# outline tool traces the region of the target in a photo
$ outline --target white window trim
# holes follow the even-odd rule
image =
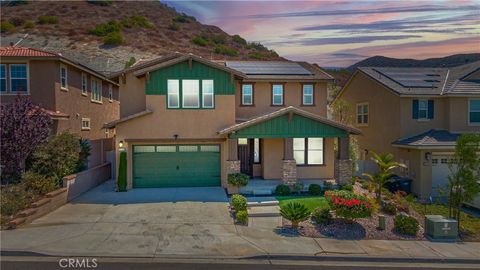
[[[68,69],[66,65],[62,64],[60,64],[60,89],[63,90],[67,90],[68,92]],[[62,85],[62,69],[65,69],[65,86]]]
[[[29,94],[30,87],[29,80],[29,64],[27,63],[13,63],[8,65],[8,72],[6,69],[6,73],[7,71],[9,75],[9,89],[8,89],[10,94],[15,94],[13,95],[20,94]],[[27,87],[27,91],[12,91],[12,79],[17,79],[16,77],[14,78],[12,77],[11,70],[11,66],[15,66],[18,65],[25,65],[26,67],[26,73]]]
[[[82,118],[81,125],[81,130],[90,130],[91,128],[91,123],[90,118]],[[88,122],[88,127],[84,127],[84,122]]]
[[[298,163],[297,161],[297,166],[324,166],[325,164],[325,138],[316,138],[318,139],[322,139],[322,148],[321,150],[317,149],[310,149],[309,143],[309,139],[313,139],[315,138],[310,138],[306,137],[308,138],[293,138],[296,139],[302,139],[304,144],[304,148],[300,150],[295,150],[295,147],[293,150],[295,154],[295,151],[303,153],[304,159],[303,163]],[[310,162],[309,153],[310,151],[314,151],[321,152],[322,158],[322,163],[312,163]]]
[[[241,95],[242,95],[241,99],[241,105],[249,106],[253,105],[253,84],[242,84],[242,88]],[[245,94],[243,87],[247,85],[250,86],[251,93],[249,94]],[[250,101],[249,103],[245,102],[244,96],[250,96]]]
[[[5,77],[1,79],[4,79],[5,81],[5,91],[3,92],[0,91],[0,93],[5,94],[8,92],[7,85],[7,76],[8,78],[7,74],[8,70],[7,69],[7,64],[0,64],[0,66],[6,67],[5,68]]]
[[[202,108],[205,108],[210,109],[215,108],[215,99],[214,80],[212,79],[208,79],[206,80],[202,80]],[[211,93],[206,94],[204,91],[204,85],[203,83],[208,81],[211,81],[212,83],[212,88],[213,92]],[[206,100],[204,99],[206,95],[211,95],[212,97],[212,105],[210,106],[205,106],[204,101]]]
[[[176,109],[180,108],[180,86],[181,80],[175,79],[167,79],[167,108]],[[169,92],[168,85],[168,81],[177,81],[178,83],[178,90],[176,94],[170,94]],[[178,100],[178,105],[176,106],[170,106],[170,95],[176,95]]]
[[[200,95],[200,80],[196,79],[185,79],[187,80],[182,80],[182,84],[181,88],[182,94],[182,108],[191,109],[195,109],[200,108],[200,99],[199,101]],[[198,106],[185,106],[185,90],[183,86],[183,82],[189,80],[196,81],[198,84],[198,94],[196,95],[197,101]]]
[[[425,121],[429,121],[430,119],[428,118],[429,112],[428,103],[428,99],[419,99],[418,102],[418,116],[417,121],[421,121],[421,122]],[[426,110],[426,114],[425,118],[420,117],[420,104],[421,100],[422,102],[426,102],[427,105]]]
[[[81,88],[82,86],[81,92],[83,96],[88,96],[88,77],[86,73],[82,73],[81,78]],[[85,89],[83,89],[84,85],[85,82]]]
[[[477,101],[479,101],[480,103],[480,98],[469,98],[468,101],[468,108],[467,115],[468,123],[467,121],[468,126],[480,126],[480,123],[472,123],[470,119],[470,115],[471,111],[470,104],[472,100]],[[477,112],[476,110],[475,112]]]
[[[272,105],[279,106],[280,106],[284,105],[284,101],[283,98],[285,89],[283,84],[273,84],[272,87]],[[275,86],[281,86],[282,92],[281,94],[275,94],[274,89]],[[275,101],[275,96],[280,96],[281,102],[282,103],[276,104]]]
[[[113,102],[113,88],[112,84],[109,84],[108,93],[108,98],[109,102]]]
[[[310,106],[314,105],[314,93],[315,89],[313,84],[303,84],[302,87],[302,105]],[[310,94],[305,94],[305,85],[312,86],[312,93]],[[306,103],[305,101],[305,97],[307,96],[311,96],[311,103]]]
[[[103,84],[102,80],[92,77],[91,78],[91,102],[102,104],[103,104],[102,93],[103,90],[102,85]],[[92,84],[95,80],[95,87],[92,87]],[[99,93],[97,92],[98,88],[99,85],[100,87],[100,91]],[[97,95],[99,95],[99,99],[95,99]]]
[[[370,111],[369,104],[368,102],[365,102],[361,103],[357,103],[356,106],[356,117],[355,121],[357,126],[368,126],[368,125],[370,121]],[[361,107],[365,106],[365,105],[367,106],[368,110],[366,114],[363,113],[363,109],[362,111],[362,114],[360,114],[358,112],[358,108]],[[361,115],[363,121],[363,116],[365,116],[366,115],[368,119],[366,123],[359,123],[358,121],[358,117]]]

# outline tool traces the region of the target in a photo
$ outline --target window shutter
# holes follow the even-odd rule
[[[428,119],[433,119],[434,117],[434,100],[428,100]]]
[[[412,118],[414,119],[418,119],[418,100],[414,99],[412,103]]]

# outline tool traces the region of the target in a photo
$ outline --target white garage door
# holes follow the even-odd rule
[[[432,197],[436,197],[441,196],[443,195],[439,193],[439,188],[443,188],[447,185],[448,181],[448,176],[450,173],[448,163],[451,159],[451,156],[433,156],[432,159]]]

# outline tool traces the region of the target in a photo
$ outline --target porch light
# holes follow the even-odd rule
[[[432,156],[431,152],[426,152],[425,155],[425,160],[428,161],[431,159],[431,154]]]
[[[120,141],[118,145],[120,147],[118,148],[123,148],[124,144],[123,145],[123,141]]]

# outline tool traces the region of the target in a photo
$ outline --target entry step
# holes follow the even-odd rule
[[[272,200],[268,201],[264,201],[252,202],[247,202],[247,206],[250,207],[255,207],[272,206],[278,206],[279,204],[280,203],[276,200]]]
[[[275,206],[270,206],[254,207],[250,207],[248,210],[248,216],[251,217],[271,217],[280,216],[279,210],[279,206],[277,205]]]

